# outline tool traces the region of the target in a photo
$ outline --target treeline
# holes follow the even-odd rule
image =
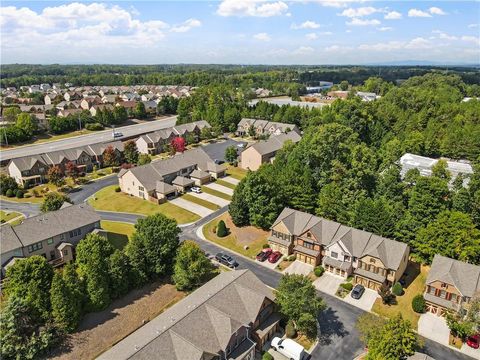
[[[274,163],[264,165],[256,172],[250,174],[236,187],[230,207],[230,213],[236,225],[254,224],[267,230],[285,206],[304,211],[408,243],[421,261],[429,262],[435,253],[480,264],[480,168],[478,163],[467,187],[462,187],[464,176],[459,176],[449,189],[450,176],[443,161],[434,169],[433,177],[421,177],[417,170],[409,171],[403,181],[400,176],[398,159],[407,151],[422,155],[465,157],[475,162],[480,162],[480,136],[479,101],[461,102],[465,85],[458,77],[429,74],[419,78],[412,78],[400,87],[394,87],[379,101],[365,103],[355,98],[335,103],[310,117],[303,118],[304,136],[297,145],[288,144],[277,155]],[[452,118],[458,118],[461,125],[453,124]],[[455,143],[453,139],[461,137],[461,141]]]
[[[18,261],[8,269],[3,292],[5,303],[1,311],[0,346],[2,359],[27,359],[38,358],[64,339],[66,334],[75,331],[82,318],[86,313],[105,309],[113,300],[122,296],[132,289],[162,278],[171,276],[178,290],[192,290],[216,274],[216,270],[197,244],[187,240],[180,247],[179,236],[180,231],[175,220],[170,219],[161,214],[157,214],[138,221],[135,227],[135,231],[125,249],[121,250],[113,248],[107,238],[98,234],[90,234],[77,245],[75,263],[68,264],[62,269],[54,270],[42,256],[34,256]]]

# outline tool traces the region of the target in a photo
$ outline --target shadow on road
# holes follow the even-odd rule
[[[349,333],[344,327],[343,323],[341,322],[333,309],[329,307],[319,315],[319,321],[320,332],[319,341],[319,345],[327,345],[331,344],[334,339],[332,338],[342,338],[348,335]]]

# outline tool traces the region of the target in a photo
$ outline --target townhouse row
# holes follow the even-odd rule
[[[292,131],[298,134],[302,134],[300,130],[295,124],[282,123],[259,119],[246,118],[242,118],[237,126],[236,134],[239,136],[249,135],[252,130],[256,136],[271,135],[277,135],[284,134],[288,133]]]

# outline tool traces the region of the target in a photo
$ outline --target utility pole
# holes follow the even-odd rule
[[[82,130],[81,119],[80,114],[78,116],[79,128],[80,132]]]
[[[6,146],[8,146],[8,140],[6,132],[6,128],[7,127],[3,126],[4,132],[4,134]]]

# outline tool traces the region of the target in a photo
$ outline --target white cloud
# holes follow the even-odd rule
[[[474,24],[470,24],[469,23],[468,28],[470,28],[470,29],[479,27],[479,24],[477,23],[472,23]]]
[[[381,27],[376,29],[382,32],[394,30],[393,29],[392,27]]]
[[[324,35],[328,36],[333,35],[333,32],[329,31],[323,31],[325,32],[320,32],[320,35]]]
[[[264,33],[258,33],[254,35],[253,36],[254,39],[261,41],[270,41],[271,39],[271,38],[267,33],[263,32]]]
[[[384,19],[391,20],[395,20],[400,19],[402,18],[402,14],[396,11],[389,11],[384,17]]]
[[[318,37],[319,36],[315,33],[309,33],[304,36],[309,40],[316,40]]]
[[[344,16],[352,18],[356,18],[361,17],[368,16],[375,13],[380,12],[383,10],[372,7],[361,7],[359,8],[351,8],[345,9],[341,14],[340,12],[339,16]]]
[[[434,15],[446,15],[448,14],[441,9],[442,8],[434,7],[430,7],[429,10],[430,13]]]
[[[317,23],[313,21],[307,20],[299,25],[295,24],[295,23],[291,25],[291,28],[294,29],[316,29],[320,27],[320,24]]]
[[[437,34],[439,39],[446,40],[457,40],[457,37],[452,35],[446,34],[446,33],[439,30],[433,30],[432,33]]]
[[[480,46],[480,39],[479,37],[471,36],[463,36],[462,35],[461,40],[467,42],[471,42],[475,44]]]
[[[334,45],[332,45],[325,48],[324,51],[331,53],[345,53],[353,49],[352,47],[346,46]]]
[[[296,55],[304,55],[309,54],[315,51],[314,50],[312,47],[305,46],[301,46],[293,51],[292,53]]]
[[[366,0],[316,0],[314,1],[326,7],[331,7],[340,8],[345,7],[354,3],[362,3],[368,1]]]
[[[352,20],[346,23],[347,25],[352,26],[367,26],[380,25],[381,23],[379,20],[375,19],[371,19],[369,20],[365,19],[353,18]]]
[[[196,27],[200,27],[202,24],[199,20],[195,19],[191,18],[193,19],[189,19],[182,23],[183,24],[173,26],[171,29],[172,32],[178,32],[182,33],[183,32],[187,32],[193,28]]]
[[[417,37],[409,41],[405,46],[405,48],[410,49],[427,49],[432,47],[432,43],[428,40],[421,37]]]
[[[418,37],[408,41],[390,41],[385,43],[367,44],[363,44],[358,47],[359,50],[363,50],[384,52],[398,50],[406,49],[410,50],[429,49],[435,46],[428,40],[420,37]]]
[[[223,0],[218,7],[217,12],[218,15],[227,17],[232,16],[242,17],[246,16],[261,17],[269,17],[283,15],[287,13],[288,5],[282,1],[270,2],[266,0]]]
[[[432,17],[429,13],[421,10],[415,9],[410,9],[408,12],[408,16],[411,17]]]

